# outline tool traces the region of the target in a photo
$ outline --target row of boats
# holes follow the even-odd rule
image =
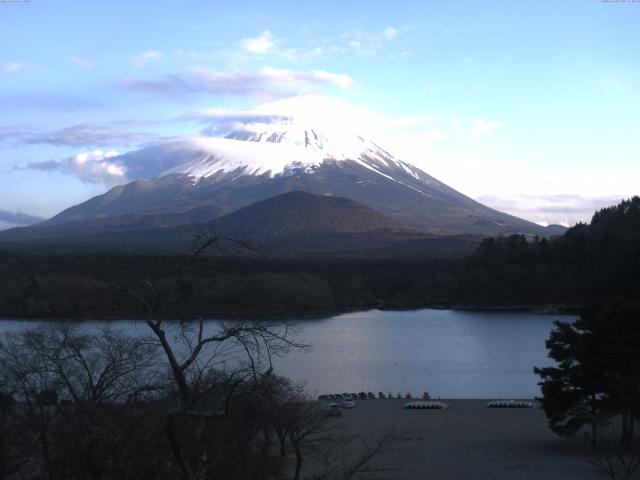
[[[534,408],[535,406],[534,402],[523,400],[495,400],[487,403],[487,408]],[[439,401],[420,400],[416,400],[405,403],[404,408],[407,409],[446,409],[450,407],[447,403]]]

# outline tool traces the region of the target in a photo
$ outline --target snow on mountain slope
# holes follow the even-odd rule
[[[175,152],[185,153],[189,160],[163,172],[160,176],[175,174],[186,174],[197,179],[209,177],[218,173],[233,173],[248,175],[261,175],[269,173],[273,176],[284,173],[290,167],[312,166],[321,163],[323,159],[321,155],[314,151],[302,149],[294,145],[282,144],[260,144],[225,138],[193,137],[186,140],[181,140],[170,146]]]
[[[251,175],[261,175],[269,172],[271,176],[285,175],[295,169],[318,166],[325,160],[353,160],[362,163],[370,169],[376,170],[376,162],[381,162],[411,171],[412,167],[397,160],[390,154],[372,142],[355,135],[350,136],[347,142],[335,142],[313,128],[300,129],[297,125],[283,123],[276,126],[272,125],[260,131],[239,130],[229,133],[225,138],[201,137],[192,137],[164,145],[178,157],[188,157],[187,161],[165,171],[160,176],[171,174],[187,174],[197,178],[210,176],[220,172],[240,172]]]

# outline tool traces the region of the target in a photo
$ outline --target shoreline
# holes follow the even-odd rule
[[[322,312],[287,312],[267,313],[245,312],[223,312],[212,314],[188,315],[168,315],[148,316],[126,315],[122,314],[86,317],[39,317],[23,316],[12,314],[0,313],[0,322],[16,320],[25,321],[76,321],[80,322],[87,321],[142,321],[159,318],[165,320],[193,321],[201,319],[208,321],[230,321],[242,319],[249,321],[315,320],[339,316],[346,314],[372,311],[393,312],[428,310],[449,310],[504,313],[529,313],[537,315],[576,315],[581,307],[574,305],[522,305],[518,306],[510,305],[492,305],[488,306],[468,305],[451,305],[433,304],[431,305],[387,308],[383,305],[360,308],[348,308]]]

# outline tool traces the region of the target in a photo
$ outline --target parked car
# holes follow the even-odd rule
[[[330,403],[328,407],[327,412],[328,416],[340,416],[343,414],[342,413],[338,404],[336,403]]]

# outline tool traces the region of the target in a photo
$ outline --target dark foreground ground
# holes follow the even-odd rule
[[[404,400],[370,400],[358,402],[354,410],[343,411],[343,416],[337,419],[346,433],[372,438],[392,428],[405,429],[408,433],[394,446],[394,452],[375,461],[375,466],[393,467],[392,471],[367,475],[366,478],[393,479],[478,480],[482,479],[507,480],[555,480],[582,480],[606,478],[589,463],[589,445],[585,439],[562,439],[549,431],[543,411],[539,409],[488,409],[484,400],[448,400],[449,410],[403,410]]]

